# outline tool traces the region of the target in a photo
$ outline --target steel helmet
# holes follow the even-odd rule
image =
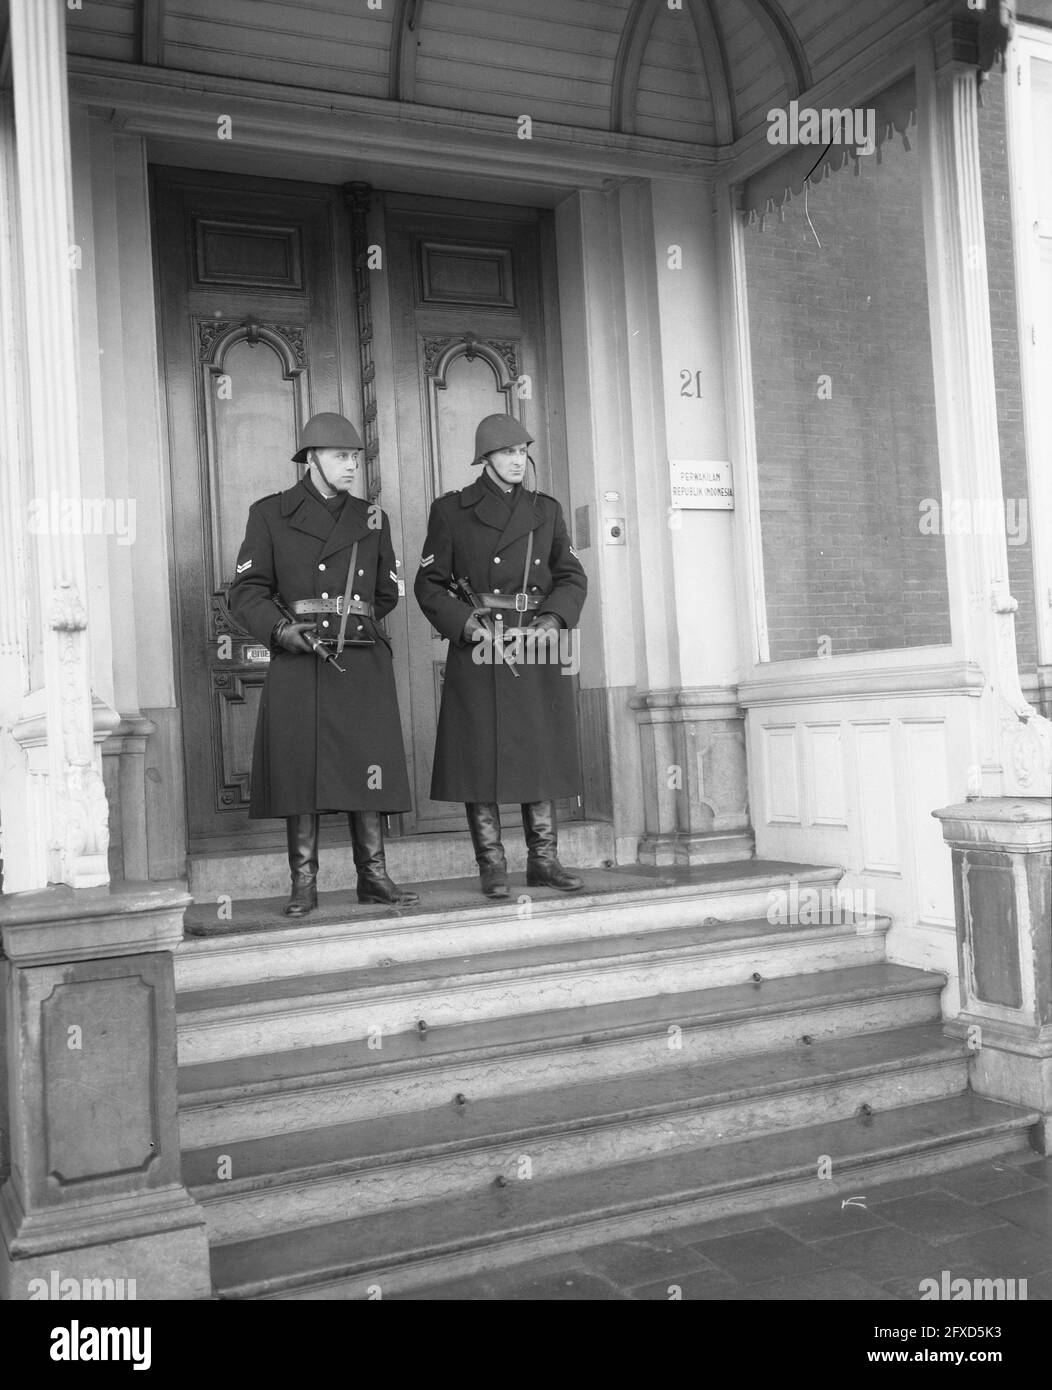
[[[362,440],[354,426],[342,415],[332,412],[324,412],[313,415],[301,429],[298,451],[292,456],[295,462],[305,462],[308,449],[315,448],[336,448],[358,450],[364,449]]]
[[[473,465],[481,464],[490,452],[523,444],[530,444],[534,442],[533,438],[521,423],[511,415],[503,414],[494,414],[484,418],[477,427],[475,439],[475,456],[472,461]]]

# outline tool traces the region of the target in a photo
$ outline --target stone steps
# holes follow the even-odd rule
[[[523,1094],[447,1103],[437,1108],[183,1152],[183,1179],[205,1208],[211,1239],[222,1242],[326,1223],[336,1215],[359,1215],[478,1192],[501,1180],[512,1183],[523,1175],[551,1179],[687,1149],[696,1150],[761,1133],[850,1118],[864,1106],[881,1111],[962,1093],[967,1083],[967,1047],[945,1036],[938,1024],[796,1046],[793,1050],[691,1065],[667,1064],[664,1069]],[[216,1177],[224,1159],[231,1176]]]
[[[457,1093],[476,1100],[646,1071],[674,1060],[687,1065],[798,1046],[804,1036],[820,1042],[836,1036],[877,1032],[938,1020],[942,977],[881,963],[872,965],[570,1009],[502,1017],[383,1038],[377,1048],[364,1039],[182,1067],[180,1119],[183,1148],[198,1148],[447,1105]]]
[[[638,931],[626,936],[598,936],[396,964],[180,992],[177,1001],[180,1064],[190,1064],[414,1031],[479,1020],[745,983],[755,975],[765,979],[882,961],[888,918],[823,927],[782,927],[760,920]]]
[[[1036,1114],[962,1093],[862,1116],[835,1119],[701,1148],[690,1148],[558,1177],[514,1178],[503,1186],[490,1182],[463,1195],[349,1218],[334,1210],[325,1224],[215,1244],[212,1254],[213,1276],[219,1297],[375,1298],[567,1250],[744,1212],[867,1190],[872,1184],[962,1166],[1026,1148]],[[816,1176],[823,1155],[832,1161],[827,1179]]]
[[[705,924],[719,924],[766,916],[776,895],[786,894],[791,884],[798,893],[835,892],[842,869],[753,860],[746,864],[712,866],[676,875],[627,870],[585,871],[585,890],[572,896],[548,889],[526,889],[524,877],[511,875],[512,902],[500,904],[481,897],[477,878],[413,884],[421,890],[422,902],[409,908],[358,905],[352,894],[321,894],[319,909],[295,926],[280,914],[285,896],[265,904],[237,902],[232,908],[233,920],[223,931],[215,909],[197,905],[187,913],[189,935],[175,956],[176,986],[182,993],[319,973],[468,955],[500,949]]]
[[[885,962],[886,919],[836,910],[824,925],[786,924],[769,909],[788,889],[833,903],[842,870],[756,861],[687,871],[585,870],[586,891],[573,897],[535,890],[504,906],[480,900],[475,879],[427,885],[425,901],[408,909],[360,908],[335,896],[304,924],[286,927],[276,902],[237,907],[237,929],[218,930],[202,908],[176,961],[182,1175],[207,1215],[216,1286],[222,1296],[359,1297],[372,1282],[394,1291],[582,1244],[814,1195],[847,1185],[930,1171],[1025,1147],[1034,1116],[971,1096],[967,1044],[945,1034],[939,1013],[943,976]],[[816,1177],[824,1154],[833,1161],[832,1179]]]

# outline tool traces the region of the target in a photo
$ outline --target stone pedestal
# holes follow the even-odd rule
[[[751,859],[754,853],[754,838],[749,820],[743,715],[733,690],[718,687],[647,692],[630,701],[640,731],[646,828],[639,847],[639,862],[658,865],[692,865]]]
[[[1039,1110],[1044,1118],[1037,1137],[1042,1152],[1052,1152],[1052,809],[1044,798],[983,798],[934,811],[952,853],[961,996],[961,1014],[945,1026],[949,1033],[968,1037],[975,1050],[971,1084],[979,1094]]]
[[[176,1106],[176,1044],[173,948],[181,940],[183,915],[190,900],[182,885],[120,890],[57,887],[2,899],[0,907],[7,1124],[10,1152],[0,1157],[10,1169],[0,1193],[0,1299],[22,1300],[33,1296],[33,1281],[100,1280],[133,1280],[136,1299],[189,1299],[210,1297],[209,1255],[203,1213],[182,1185]]]

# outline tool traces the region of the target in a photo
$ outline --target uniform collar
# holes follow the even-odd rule
[[[514,505],[509,512],[509,508],[486,483],[481,476],[477,481],[462,490],[460,494],[460,506],[473,507],[477,518],[500,533],[496,549],[501,550],[538,527],[543,519],[533,500],[533,494],[527,493],[520,485]]]
[[[480,480],[485,488],[497,496],[499,500],[503,500],[509,508],[513,506],[517,496],[520,485],[516,484],[510,487],[506,487],[487,473],[484,466]]]
[[[303,480],[281,495],[281,514],[289,519],[292,527],[325,542],[319,558],[323,559],[369,534],[369,504],[363,500],[349,495],[334,525],[332,514]]]
[[[302,484],[309,494],[321,503],[334,516],[341,510],[348,494],[338,492],[327,498],[321,493],[313,479],[308,472],[303,475]]]

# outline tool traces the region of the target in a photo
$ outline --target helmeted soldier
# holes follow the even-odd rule
[[[329,412],[314,415],[303,428],[294,461],[309,464],[299,484],[252,504],[229,598],[236,620],[273,650],[258,713],[251,778],[250,818],[282,817],[286,820],[292,892],[284,913],[297,918],[317,907],[319,814],[347,811],[361,904],[417,902],[418,895],[398,888],[387,876],[381,814],[409,810],[410,797],[389,640],[378,622],[397,604],[399,591],[389,521],[380,508],[351,494],[364,445],[353,425],[341,415]]]
[[[549,659],[565,637],[574,634],[587,589],[586,573],[572,548],[558,500],[522,487],[532,435],[512,416],[492,414],[477,425],[474,463],[484,470],[476,483],[434,501],[414,592],[424,614],[449,642],[433,766],[432,799],[464,802],[484,894],[497,898],[508,897],[506,856],[502,845],[499,802],[519,802],[527,847],[527,884],[575,891],[583,881],[562,866],[558,857],[555,799],[581,793],[574,684],[561,660]],[[555,639],[533,642],[534,661],[529,640],[515,644],[515,666],[502,659],[506,642],[514,637]]]

